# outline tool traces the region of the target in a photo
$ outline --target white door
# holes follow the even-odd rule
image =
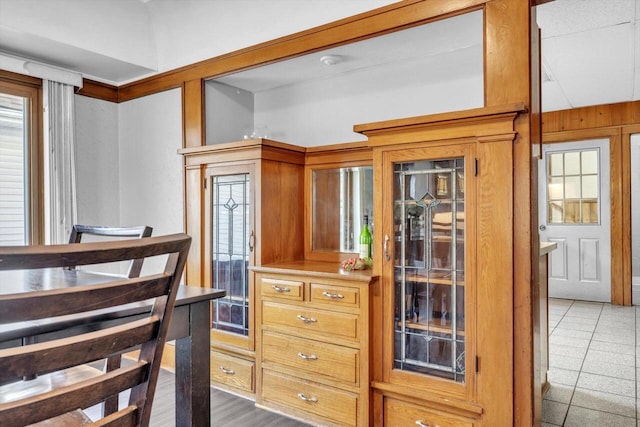
[[[593,140],[545,145],[543,149],[543,159],[539,161],[539,209],[540,241],[557,242],[557,249],[549,254],[549,297],[611,302],[611,269],[609,163],[609,139]]]

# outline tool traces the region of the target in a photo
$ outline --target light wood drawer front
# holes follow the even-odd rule
[[[303,300],[304,294],[304,282],[267,278],[261,278],[261,295],[275,297],[291,300]]]
[[[338,306],[342,306],[358,308],[360,304],[360,300],[359,289],[346,287],[335,286],[317,283],[310,283],[310,301],[315,303],[332,304]]]
[[[337,336],[357,340],[358,326],[358,316],[319,310],[309,309],[302,307],[284,305],[265,301],[263,304],[263,324],[267,325],[271,324],[280,325],[311,332],[315,332],[331,336]]]
[[[292,407],[322,417],[329,419],[340,425],[349,426],[356,426],[358,396],[344,391],[272,372],[267,370],[263,370],[263,397],[265,401]]]
[[[318,378],[327,377],[354,385],[358,382],[359,350],[346,347],[267,332],[263,332],[263,361],[287,366],[317,375]]]
[[[253,377],[255,363],[250,361],[233,357],[219,352],[211,351],[211,371],[210,378],[211,380],[251,392],[255,391]]]
[[[468,421],[458,419],[443,413],[432,412],[420,406],[394,399],[385,397],[384,402],[384,425],[396,427],[414,427],[418,426],[439,427],[473,427],[473,423]]]

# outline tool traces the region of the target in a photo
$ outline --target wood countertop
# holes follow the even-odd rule
[[[540,256],[547,254],[557,248],[557,243],[555,242],[540,242]]]
[[[248,267],[253,271],[261,273],[277,273],[296,274],[306,276],[318,276],[343,280],[347,280],[373,282],[377,279],[377,276],[373,276],[371,269],[346,271],[340,267],[340,263],[334,262],[329,262],[304,260],[281,262],[257,266]]]

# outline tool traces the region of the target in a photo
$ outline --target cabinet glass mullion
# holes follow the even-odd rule
[[[465,375],[464,250],[464,224],[465,220],[464,197],[464,158],[414,161],[394,164],[394,238],[395,242],[394,271],[395,302],[394,319],[394,368],[448,379],[461,383],[465,383]]]
[[[212,219],[212,277],[212,287],[226,290],[226,296],[212,302],[212,328],[245,336],[249,335],[249,283],[248,266],[249,262],[250,198],[250,183],[249,174],[212,176]]]

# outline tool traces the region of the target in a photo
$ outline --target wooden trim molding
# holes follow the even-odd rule
[[[108,84],[88,79],[83,79],[83,87],[77,90],[76,94],[107,101],[112,102],[118,102],[118,87]]]
[[[618,103],[576,108],[565,110],[546,112],[542,114],[543,128],[543,134],[548,134],[565,131],[573,130],[602,128],[614,126],[622,126],[640,124],[640,101]]]

